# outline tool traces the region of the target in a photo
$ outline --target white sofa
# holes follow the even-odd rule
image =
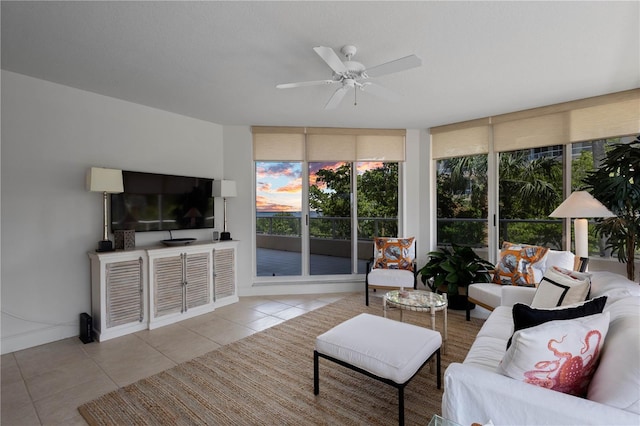
[[[542,424],[565,425],[640,425],[640,285],[631,281],[620,275],[608,272],[593,272],[590,298],[608,296],[604,310],[610,312],[610,323],[601,354],[600,362],[589,386],[587,398],[578,397],[519,381],[497,373],[496,369],[506,351],[506,345],[513,332],[512,307],[515,302],[530,304],[536,289],[506,286],[502,294],[502,304],[493,311],[479,332],[463,363],[451,363],[445,373],[445,388],[442,404],[442,416],[462,425],[492,421],[496,425],[529,425]]]

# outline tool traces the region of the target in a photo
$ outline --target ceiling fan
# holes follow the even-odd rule
[[[422,60],[415,55],[410,55],[369,68],[358,62],[352,60],[357,50],[355,46],[346,45],[341,48],[341,52],[347,59],[344,63],[332,48],[323,46],[314,47],[314,51],[326,62],[333,71],[332,79],[279,84],[275,87],[281,89],[321,85],[340,85],[326,104],[324,109],[333,109],[337,107],[349,90],[354,89],[354,97],[356,88],[373,94],[387,100],[398,101],[398,95],[389,89],[367,80],[371,78],[406,70],[422,65]]]

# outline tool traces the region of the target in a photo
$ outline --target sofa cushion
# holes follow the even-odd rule
[[[536,282],[532,265],[540,260],[546,255],[548,248],[537,246],[504,242],[502,248],[500,255],[500,260],[496,266],[496,270],[493,277],[493,282],[498,284],[509,285],[533,286]]]
[[[587,399],[640,414],[640,297],[629,297],[610,304],[605,309],[611,316],[608,334],[602,352],[599,365],[589,386]]]
[[[607,304],[611,304],[620,299],[625,299],[629,297],[636,297],[640,296],[640,285],[636,282],[629,280],[625,276],[611,272],[605,271],[592,271],[590,297],[607,296],[608,298]]]
[[[372,286],[377,286],[397,288],[405,287],[408,288],[413,288],[414,284],[414,276],[413,272],[406,270],[397,270],[377,268],[378,269],[372,269],[367,276],[368,284]]]
[[[578,396],[584,396],[597,365],[598,358],[608,330],[610,316],[609,311],[576,319],[551,321],[537,326],[517,331],[513,336],[513,342],[496,370],[502,374],[527,383]]]
[[[599,298],[586,301],[578,304],[565,307],[546,309],[538,309],[519,303],[515,304],[512,311],[514,332],[527,328],[536,326],[554,320],[565,320],[578,318],[603,312],[607,298],[604,296]],[[512,337],[507,343],[507,349],[511,345]]]
[[[505,342],[511,335],[512,319],[511,308],[502,306],[498,306],[487,319],[478,333],[464,361],[465,364],[472,365],[488,371],[495,372],[496,368],[502,359],[505,351]]]
[[[374,264],[374,268],[393,269],[401,269],[413,271],[413,261],[415,256],[414,249],[414,237],[409,238],[375,238],[374,243],[375,247]]]
[[[487,307],[496,307],[501,305],[501,292],[502,286],[491,283],[475,283],[467,287],[468,297]]]
[[[578,272],[555,266],[551,266],[547,270],[535,293],[531,306],[537,308],[549,308],[570,305],[576,303],[583,302],[586,298],[589,292],[590,286],[590,274]]]

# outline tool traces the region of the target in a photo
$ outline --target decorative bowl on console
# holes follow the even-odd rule
[[[176,238],[174,239],[168,239],[160,241],[165,245],[168,246],[181,246],[190,244],[195,241],[196,241],[196,238]]]

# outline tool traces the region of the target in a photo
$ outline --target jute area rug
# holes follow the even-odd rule
[[[112,392],[79,407],[79,412],[90,425],[392,425],[398,422],[397,389],[326,360],[320,359],[320,392],[318,396],[313,395],[313,350],[316,337],[336,325],[362,312],[383,316],[381,298],[372,296],[369,307],[365,307],[363,294],[348,296],[341,300],[225,346],[165,371]],[[434,414],[440,414],[442,393],[436,386],[435,368],[425,366],[405,389],[405,422],[409,425],[426,425]],[[474,318],[469,322],[465,321],[463,312],[449,311],[448,345],[442,359],[442,372],[451,363],[463,360],[483,321]],[[430,327],[429,313],[404,312],[404,321]],[[437,315],[436,329],[442,331],[443,315],[440,311]],[[399,319],[399,311],[390,311],[389,318]]]

